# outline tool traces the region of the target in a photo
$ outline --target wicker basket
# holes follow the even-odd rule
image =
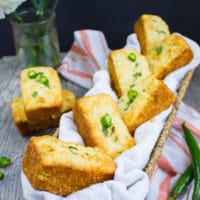
[[[186,75],[182,81],[179,88],[176,99],[171,112],[166,121],[165,125],[162,130],[154,147],[149,160],[144,170],[148,175],[150,177],[152,176],[154,169],[161,153],[162,149],[163,146],[167,138],[171,128],[173,122],[176,115],[178,111],[178,109],[182,100],[183,99],[189,85],[191,79],[194,72],[194,70],[190,70]],[[56,129],[55,133],[53,135],[54,137],[58,137],[59,131],[59,129]]]

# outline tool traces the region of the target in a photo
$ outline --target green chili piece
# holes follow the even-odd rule
[[[101,118],[101,123],[104,128],[110,128],[108,127],[112,126],[112,120],[111,116],[107,113]]]
[[[108,128],[104,127],[103,128],[103,132],[105,137],[108,137],[109,136],[109,132]]]
[[[124,110],[124,111],[128,110],[129,106],[132,104],[139,94],[136,90],[131,89],[129,90],[127,95],[129,100],[128,99],[127,106]]]
[[[0,170],[0,179],[1,181],[4,177],[3,171],[2,173]]]
[[[157,33],[162,34],[166,34],[166,32],[162,30],[156,30]]]
[[[135,72],[137,73],[133,74],[133,77],[136,79],[141,76],[142,76],[142,72]]]
[[[136,69],[139,65],[139,63],[136,62],[135,67]]]
[[[193,135],[187,126],[186,126],[184,122],[182,125],[183,131],[184,129],[185,139],[187,144],[192,158],[192,165],[194,180],[194,189],[193,193],[192,200],[195,200],[200,199],[200,150],[198,146],[198,144]]]
[[[73,146],[69,146],[68,149],[69,147],[70,152],[74,154],[78,154],[78,148],[77,148]]]
[[[128,59],[133,62],[136,60],[136,56],[135,53],[131,53],[128,55]]]
[[[128,110],[129,106],[134,102],[136,98],[139,94],[137,90],[130,89],[128,92],[127,97],[128,95],[128,99],[127,106],[124,110],[124,111]]]
[[[130,89],[128,92],[127,97],[128,95],[129,101],[133,102],[135,99],[139,94],[136,90]]]
[[[164,47],[160,46],[155,49],[157,56],[161,54],[163,49],[163,48]]]
[[[193,171],[192,164],[188,166],[184,172],[180,177],[175,185],[172,189],[169,200],[173,200],[177,199],[178,196],[182,194],[183,194],[184,190],[185,192],[188,186],[189,186],[193,179]]]
[[[40,82],[43,84],[47,85],[49,81],[46,76],[42,75],[40,78]]]
[[[35,90],[32,94],[33,98],[34,97],[38,96],[38,92],[36,91]]]
[[[32,79],[36,78],[38,74],[33,70],[29,70],[28,72],[28,76],[31,80]]]
[[[6,166],[10,165],[11,161],[11,159],[6,157],[0,157],[0,167],[3,168],[8,167]]]

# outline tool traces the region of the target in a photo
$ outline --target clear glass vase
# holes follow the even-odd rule
[[[56,27],[55,22],[55,13],[48,15],[42,20],[38,21],[34,10],[30,9],[18,12],[16,15],[20,17],[20,23],[15,16],[10,16],[9,20],[12,26],[13,33],[16,52],[17,57],[19,64],[22,68],[37,66],[50,66],[55,67],[59,66],[60,62],[60,55],[59,46]]]

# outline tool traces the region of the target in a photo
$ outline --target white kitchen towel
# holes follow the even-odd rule
[[[138,200],[143,200],[147,195],[149,188],[149,183],[147,175],[142,170],[148,162],[151,152],[165,123],[167,117],[171,111],[171,107],[157,116],[156,116],[154,120],[146,122],[137,128],[135,132],[135,137],[137,145],[120,155],[115,161],[117,165],[117,169],[113,180],[107,181],[103,183],[95,184],[89,187],[76,192],[66,197],[57,196],[46,192],[33,190],[26,177],[22,171],[22,185],[25,199],[32,200],[45,200],[49,199],[54,200],[87,200],[97,199],[114,200],[127,200],[131,199]],[[117,101],[116,95],[110,86],[109,74],[106,69],[106,64],[107,56],[110,50],[105,48],[107,45],[101,32],[89,30],[84,30],[75,32],[75,39],[76,49],[80,49],[78,51],[70,50],[64,59],[61,66],[58,70],[63,76],[76,83],[82,86],[90,89],[86,95],[96,94],[104,92],[109,94]],[[195,42],[187,38],[186,39],[194,53],[194,59],[189,64],[167,76],[164,81],[175,94],[181,80],[189,70],[195,68],[200,62],[200,48]],[[59,137],[61,140],[78,142],[84,144],[82,138],[77,131],[71,112],[62,115],[60,123],[60,127]],[[140,48],[135,34],[128,35],[126,48],[134,48],[139,50]],[[101,54],[101,59],[97,58]],[[65,63],[67,58],[67,65]],[[91,64],[93,68],[91,70]],[[92,78],[93,76],[94,84]]]

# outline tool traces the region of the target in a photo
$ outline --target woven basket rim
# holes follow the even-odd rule
[[[153,173],[157,162],[159,158],[162,151],[162,149],[170,131],[172,124],[175,118],[178,111],[180,105],[184,97],[188,87],[191,79],[194,72],[194,69],[191,70],[187,72],[187,73],[181,82],[180,86],[178,90],[175,102],[174,102],[172,110],[166,121],[166,122],[162,130],[154,147],[152,152],[151,153],[150,158],[144,170],[147,174],[150,178],[151,177]]]

